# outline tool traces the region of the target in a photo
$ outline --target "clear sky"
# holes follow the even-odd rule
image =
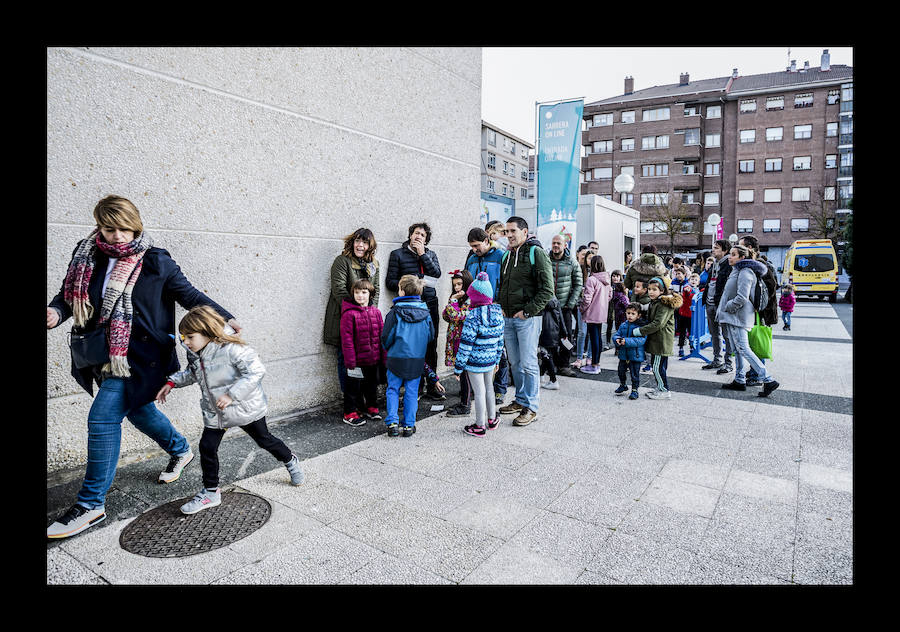
[[[660,85],[678,83],[681,72],[688,72],[692,80],[731,76],[733,68],[737,68],[740,75],[747,75],[783,71],[793,58],[801,69],[807,60],[811,67],[819,67],[823,50],[829,50],[831,64],[853,65],[853,48],[824,45],[820,46],[746,47],[672,47],[558,48],[549,47],[517,48],[486,47],[482,49],[482,119],[509,133],[533,144],[535,135],[535,103],[583,97],[587,103],[623,94],[625,76],[634,77],[634,91]]]

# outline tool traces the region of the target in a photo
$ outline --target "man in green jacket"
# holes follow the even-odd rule
[[[538,342],[542,326],[542,311],[553,296],[554,279],[550,259],[536,238],[528,238],[528,225],[524,219],[514,216],[508,219],[504,232],[509,242],[509,248],[501,263],[497,301],[503,309],[505,320],[504,339],[512,375],[516,388],[515,401],[499,409],[502,414],[519,413],[512,423],[517,426],[529,425],[536,417],[539,403],[540,385],[539,366],[537,356]]]
[[[554,279],[554,293],[560,304],[562,312],[565,330],[562,334],[572,342],[574,329],[573,316],[583,289],[584,282],[581,268],[571,255],[562,236],[557,234],[552,237],[549,255]],[[564,367],[558,370],[558,374],[574,376],[575,372],[566,362]]]

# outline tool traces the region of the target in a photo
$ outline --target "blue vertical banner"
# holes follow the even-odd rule
[[[581,132],[584,101],[580,99],[545,105],[538,104],[537,121],[538,147],[537,162],[537,237],[545,248],[549,248],[552,237],[561,233],[571,251],[575,234],[580,179],[581,155]]]

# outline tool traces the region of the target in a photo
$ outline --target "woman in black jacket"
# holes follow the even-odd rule
[[[437,331],[440,321],[438,300],[434,286],[440,278],[441,272],[437,254],[426,247],[431,239],[431,229],[426,222],[410,225],[408,232],[408,238],[401,246],[390,253],[385,282],[387,289],[393,292],[398,292],[400,278],[408,274],[427,279],[421,298],[427,306],[435,328],[434,335],[426,350],[426,364],[432,367],[437,367]],[[428,396],[439,401],[447,398],[433,386],[428,386]]]
[[[175,339],[175,302],[186,309],[205,304],[219,312],[238,333],[241,329],[231,314],[191,285],[166,250],[152,246],[137,209],[128,199],[108,195],[96,205],[93,215],[98,226],[76,246],[61,290],[47,307],[47,329],[52,329],[72,316],[75,324],[73,333],[105,332],[99,336],[103,359],[86,364],[73,354],[71,374],[91,396],[94,381],[99,387],[88,416],[88,460],[84,480],[75,505],[48,527],[48,538],[67,538],[105,519],[104,499],[113,482],[120,449],[122,419],[126,417],[170,455],[169,464],[157,479],[162,483],[174,482],[194,455],[187,441],[152,401],[168,376],[179,369]]]

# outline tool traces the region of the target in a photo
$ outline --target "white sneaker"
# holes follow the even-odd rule
[[[304,479],[304,474],[300,465],[299,459],[296,455],[292,455],[292,460],[285,464],[291,478],[291,484],[295,486],[301,485]]]
[[[191,451],[181,456],[171,456],[169,463],[163,472],[160,473],[158,480],[159,483],[171,483],[178,479],[183,469],[194,459],[194,453]]]
[[[546,389],[549,390],[559,390],[560,388],[559,382],[552,382],[548,381],[548,382],[542,384],[541,386]]]
[[[72,536],[104,520],[106,516],[104,507],[100,507],[92,509],[88,509],[77,503],[47,528],[47,538],[58,539]]]
[[[221,492],[217,490],[215,491],[210,491],[204,488],[190,501],[179,508],[183,514],[191,515],[203,510],[215,507],[221,504]]]
[[[670,399],[671,395],[669,391],[654,390],[645,394],[650,398],[656,400]]]
[[[541,376],[540,382],[542,387],[543,386],[547,384],[550,383],[550,377],[547,375],[543,375],[545,376]]]

